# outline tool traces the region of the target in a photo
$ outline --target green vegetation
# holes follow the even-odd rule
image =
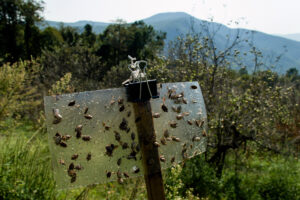
[[[122,81],[129,77],[127,55],[147,60],[149,65],[148,74],[160,82],[199,81],[205,99],[208,116],[208,145],[205,153],[166,171],[164,177],[166,194],[169,199],[300,199],[300,165],[299,161],[300,129],[300,76],[296,66],[282,75],[270,70],[263,70],[267,63],[263,54],[249,41],[238,34],[232,35],[224,48],[220,50],[216,47],[215,34],[205,23],[201,32],[184,35],[175,39],[168,45],[168,57],[161,57],[166,35],[141,22],[127,24],[121,21],[108,26],[102,34],[95,34],[91,25],[86,25],[81,33],[74,28],[62,26],[58,29],[51,27],[40,30],[36,27],[36,23],[42,20],[38,13],[42,10],[42,4],[33,1],[5,0],[0,3],[0,129],[0,199],[146,199],[144,179],[127,180],[125,184],[110,183],[63,191],[56,190],[51,171],[51,165],[44,120],[42,96],[121,86]],[[249,65],[241,65],[242,53],[236,49],[242,43],[247,43],[252,49],[246,53],[254,59]],[[253,73],[248,73],[249,68],[254,68]],[[277,61],[270,64],[276,66]]]

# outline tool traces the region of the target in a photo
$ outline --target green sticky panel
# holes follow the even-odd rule
[[[49,144],[52,157],[52,164],[57,187],[61,189],[83,186],[96,183],[102,183],[110,181],[117,181],[122,182],[124,179],[143,175],[141,156],[139,149],[135,118],[132,104],[126,101],[125,88],[120,88],[62,95],[45,97],[45,108],[46,120],[49,138]]]
[[[45,105],[46,121],[48,130],[50,149],[52,156],[52,164],[57,187],[61,189],[83,186],[98,183],[103,183],[111,181],[118,181],[143,175],[142,158],[139,150],[137,128],[136,128],[134,112],[132,103],[127,102],[125,88],[112,89],[45,97]],[[161,84],[160,91],[160,99],[153,99],[150,101],[153,113],[154,126],[156,133],[156,138],[161,158],[161,165],[163,169],[170,167],[172,164],[181,162],[186,159],[204,152],[206,145],[206,138],[207,120],[205,106],[201,90],[197,82],[188,82],[184,83],[171,83]]]
[[[198,82],[186,82],[182,83],[170,83],[162,84],[160,90],[160,98],[151,101],[151,105],[153,113],[154,126],[156,133],[156,140],[159,145],[159,152],[161,160],[161,165],[162,169],[166,169],[176,163],[182,162],[186,159],[202,153],[206,150],[207,118],[205,106],[200,87]]]

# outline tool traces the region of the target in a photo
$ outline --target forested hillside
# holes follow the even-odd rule
[[[253,60],[252,54],[247,54],[247,52],[251,51],[251,45],[255,46],[257,50],[261,51],[265,55],[265,64],[264,68],[269,70],[272,65],[272,70],[277,72],[283,74],[290,68],[296,68],[299,72],[300,68],[300,54],[299,50],[300,46],[300,42],[286,38],[280,37],[274,35],[266,34],[262,32],[244,29],[235,29],[229,28],[224,25],[213,22],[198,19],[185,13],[179,12],[173,13],[163,13],[152,16],[143,20],[147,25],[151,25],[157,30],[165,32],[166,34],[164,53],[166,56],[168,48],[168,43],[174,40],[179,36],[183,36],[189,33],[197,33],[206,34],[209,38],[214,32],[214,39],[216,47],[220,50],[224,50],[226,47],[228,39],[233,40],[237,35],[249,42],[241,43],[235,48],[241,53],[241,65],[248,65],[248,70],[252,71],[253,69],[251,64]],[[88,23],[93,26],[94,33],[102,33],[109,24],[108,23],[81,21],[77,22],[71,23],[65,23],[65,25],[76,28],[81,33],[84,29],[84,25]],[[51,21],[47,21],[46,24],[58,28],[60,27],[61,23]],[[232,64],[236,69],[240,69],[240,66],[233,63]],[[210,29],[207,33],[206,29]],[[279,61],[276,57],[280,57]]]
[[[95,33],[92,25],[83,21],[84,27],[82,31],[65,25],[40,29],[37,24],[45,22],[41,15],[44,5],[34,0],[1,0],[0,5],[0,180],[0,199],[145,199],[147,195],[145,185],[142,178],[125,180],[123,184],[113,182],[68,190],[56,190],[51,167],[51,157],[48,146],[43,103],[43,96],[116,87],[122,87],[122,82],[129,78],[130,73],[127,67],[129,63],[128,55],[148,61],[148,78],[156,78],[159,83],[171,82],[198,81],[204,97],[208,116],[207,151],[202,154],[164,171],[164,183],[167,199],[300,199],[300,165],[299,161],[300,139],[300,84],[299,65],[284,67],[280,74],[272,68],[279,63],[284,64],[284,57],[276,55],[271,58],[260,49],[264,48],[272,51],[278,47],[267,44],[269,36],[259,33],[253,35],[262,42],[257,43],[250,39],[243,37],[244,30],[236,31],[229,36],[216,37],[224,34],[225,28],[211,29],[211,24],[201,23],[201,28],[189,29],[183,28],[181,36],[174,38],[162,30],[163,24],[161,28],[148,24],[147,20],[128,24],[120,20],[116,23],[107,25],[102,33]],[[299,51],[299,47],[282,38],[280,45],[292,46]],[[251,59],[244,62],[245,54]],[[249,46],[241,50],[242,45]]]

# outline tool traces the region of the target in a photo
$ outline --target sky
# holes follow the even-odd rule
[[[43,14],[45,19],[49,20],[67,22],[73,22],[81,20],[88,20],[100,22],[112,22],[118,19],[122,19],[128,22],[132,22],[136,20],[140,20],[162,12],[185,12],[199,19],[208,20],[213,19],[214,22],[221,23],[230,27],[238,27],[256,30],[271,34],[285,34],[300,33],[300,0],[44,0],[44,5],[45,9]]]

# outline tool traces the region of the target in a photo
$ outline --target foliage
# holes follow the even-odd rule
[[[33,60],[29,61],[20,62],[12,64],[7,63],[0,67],[0,125],[3,120],[11,117],[17,119],[27,113],[32,113],[35,107],[41,103],[40,97],[37,91],[37,87],[33,85],[36,76],[40,69],[40,66]]]
[[[59,48],[55,48],[53,51],[47,50],[44,51],[42,56],[40,62],[43,67],[41,82],[48,88],[63,76],[67,73],[71,73],[73,77],[73,81],[74,85],[77,85],[76,90],[79,91],[95,89],[99,88],[99,81],[105,72],[103,71],[101,62],[99,58],[92,53],[91,49],[85,46],[75,45],[77,46],[70,46],[64,45]]]

